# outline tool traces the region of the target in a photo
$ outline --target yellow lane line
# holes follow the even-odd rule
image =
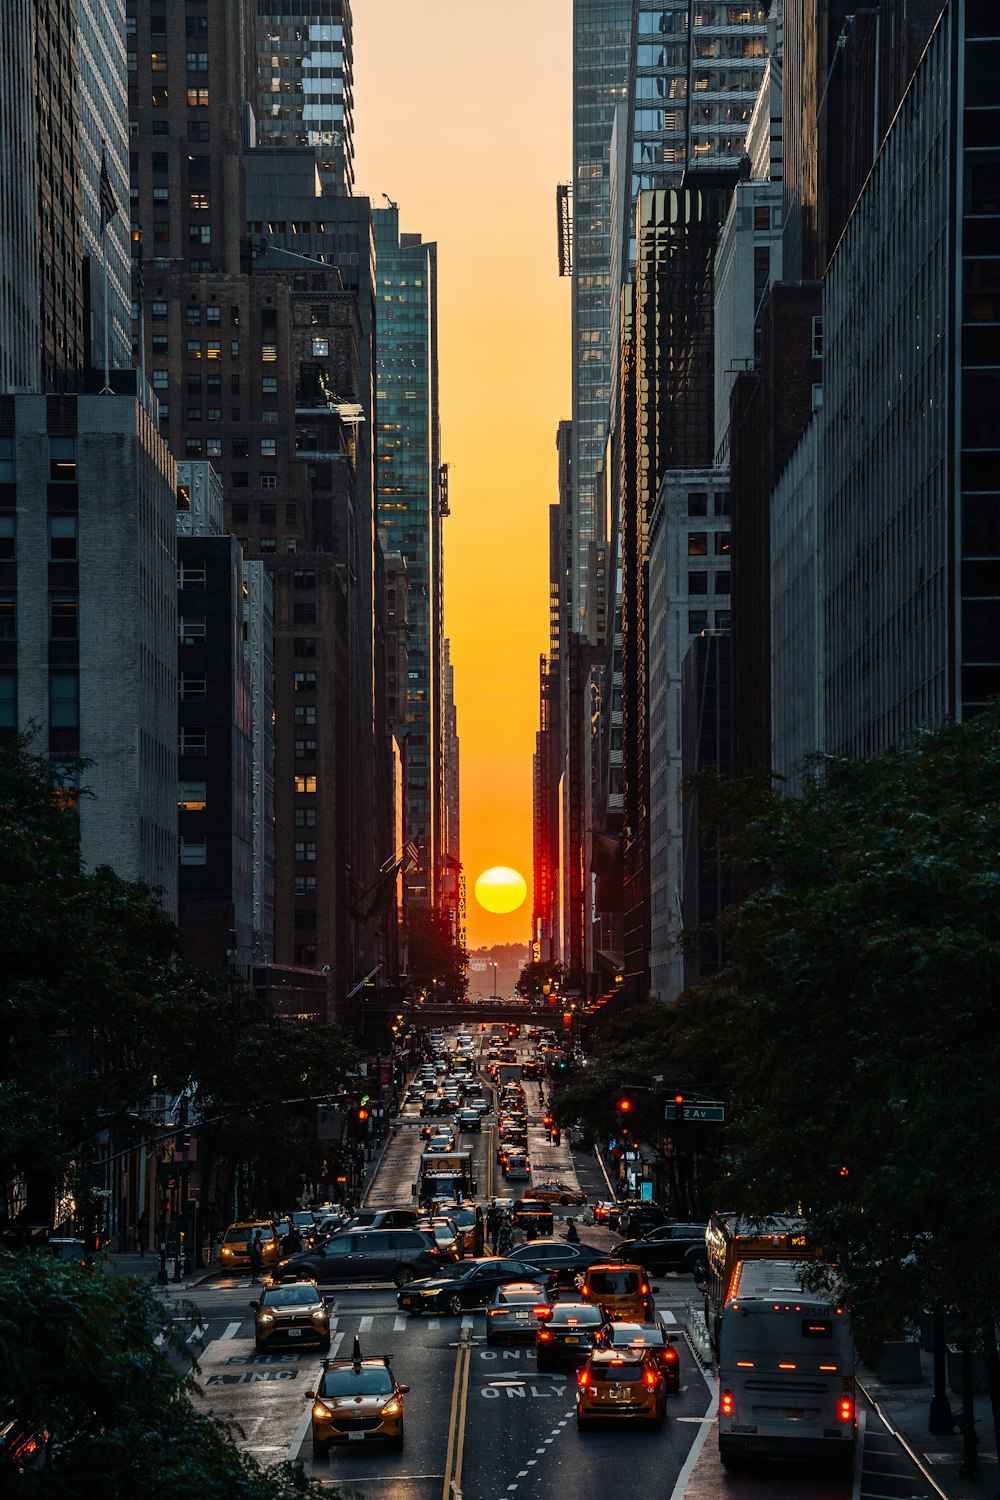
[[[462,1391],[459,1400],[458,1425],[458,1443],[455,1457],[454,1490],[457,1494],[461,1493],[465,1435],[471,1364],[471,1347],[467,1345],[460,1353],[460,1359],[463,1363]]]
[[[457,1354],[449,1421],[448,1440],[444,1473],[443,1500],[450,1500],[452,1466],[456,1447],[456,1421],[459,1404],[464,1349],[460,1347]]]

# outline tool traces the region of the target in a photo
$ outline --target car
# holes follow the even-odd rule
[[[539,1372],[549,1370],[559,1363],[583,1363],[589,1358],[603,1331],[607,1320],[600,1308],[584,1302],[558,1302],[553,1307],[550,1315],[540,1322],[536,1334],[536,1361]]]
[[[691,1223],[669,1223],[652,1229],[640,1237],[619,1243],[615,1248],[615,1254],[644,1267],[650,1274],[658,1275],[673,1271],[693,1273],[706,1266],[705,1226]]]
[[[539,1283],[519,1281],[499,1286],[486,1310],[486,1343],[491,1346],[503,1341],[519,1339],[535,1342],[539,1321],[550,1313],[553,1305],[549,1292]]]
[[[273,1268],[279,1259],[279,1242],[273,1220],[250,1220],[233,1223],[225,1231],[220,1250],[220,1265],[223,1272],[250,1266],[249,1249],[259,1230],[262,1247],[262,1267]]]
[[[531,1170],[530,1159],[522,1152],[513,1150],[502,1164],[503,1175],[510,1181],[520,1181],[529,1182],[531,1178]]]
[[[344,1230],[310,1250],[287,1258],[275,1266],[274,1279],[291,1274],[316,1280],[320,1286],[346,1282],[392,1280],[398,1286],[435,1273],[455,1257],[440,1248],[430,1231],[411,1229],[382,1229]]]
[[[660,1317],[656,1316],[652,1320],[644,1322],[615,1322],[606,1328],[601,1340],[601,1347],[615,1349],[621,1352],[641,1348],[646,1348],[663,1372],[666,1394],[677,1394],[680,1389],[680,1359],[676,1344],[677,1334],[671,1335]]]
[[[595,1421],[604,1418],[630,1422],[643,1421],[656,1426],[662,1425],[666,1412],[664,1375],[650,1351],[642,1348],[624,1350],[601,1348],[593,1351],[577,1377],[576,1398],[577,1428],[585,1428]]]
[[[548,1277],[550,1285],[579,1289],[583,1284],[586,1271],[591,1264],[605,1264],[608,1260],[607,1253],[585,1243],[573,1244],[560,1239],[538,1239],[528,1241],[511,1252],[511,1258],[518,1260],[527,1271],[543,1273]]]
[[[373,1229],[412,1228],[416,1226],[419,1217],[417,1211],[411,1208],[390,1208],[379,1210],[363,1210],[345,1221],[344,1227],[351,1229]]]
[[[428,1229],[433,1236],[438,1247],[456,1259],[463,1259],[465,1254],[464,1235],[460,1233],[454,1221],[446,1215],[434,1215],[429,1220],[420,1222],[420,1227]]]
[[[426,1149],[430,1152],[443,1153],[452,1151],[456,1143],[453,1134],[449,1131],[436,1131],[431,1134],[428,1140]]]
[[[330,1309],[334,1305],[323,1298],[316,1283],[310,1280],[298,1280],[264,1287],[259,1298],[250,1304],[255,1314],[255,1349],[258,1354],[279,1346],[303,1346],[316,1343],[324,1352],[330,1349]]]
[[[313,1453],[326,1454],[332,1444],[352,1442],[385,1442],[400,1450],[404,1443],[404,1417],[403,1398],[411,1388],[397,1383],[387,1357],[364,1359],[359,1344],[355,1339],[355,1358],[349,1360],[323,1361],[321,1374],[315,1390],[305,1392],[312,1402],[311,1427]]]
[[[470,1101],[470,1107],[476,1111],[481,1116],[489,1112],[490,1108],[490,1103],[486,1098],[479,1096],[474,1096]]]
[[[415,1082],[408,1087],[407,1094],[408,1101],[418,1101],[422,1100],[426,1092],[425,1085],[421,1082]]]
[[[532,1201],[529,1188],[529,1196],[515,1201],[512,1208],[513,1227],[523,1233],[526,1239],[537,1239],[552,1236],[554,1232],[554,1220],[552,1208],[549,1204]]]
[[[547,1179],[533,1185],[531,1192],[532,1200],[557,1203],[563,1206],[572,1205],[582,1206],[587,1203],[587,1194],[577,1187],[557,1179]]]
[[[648,1202],[630,1206],[620,1215],[618,1231],[622,1237],[631,1239],[640,1238],[663,1225],[669,1220],[664,1208],[657,1204]],[[704,1227],[702,1227],[702,1239],[704,1236]]]
[[[482,1132],[481,1113],[472,1107],[460,1109],[456,1116],[456,1123],[460,1132]]]
[[[508,1283],[524,1281],[523,1267],[517,1262],[504,1258],[491,1258],[483,1260],[455,1264],[428,1278],[412,1282],[399,1290],[396,1297],[397,1305],[410,1316],[444,1312],[456,1315],[464,1309],[481,1306],[490,1303],[498,1287]]]
[[[475,1235],[476,1213],[475,1205],[458,1205],[456,1206],[442,1207],[439,1211],[444,1213],[454,1224],[462,1237],[464,1253],[471,1255],[475,1253],[476,1239]]]
[[[65,1237],[53,1237],[44,1242],[44,1249],[56,1259],[71,1264],[82,1266],[92,1265],[94,1261],[94,1255],[88,1253],[86,1242],[83,1238]]]
[[[613,1262],[593,1264],[586,1270],[580,1292],[582,1298],[602,1308],[610,1320],[628,1322],[641,1322],[651,1320],[655,1309],[653,1292],[644,1269],[640,1266]]]

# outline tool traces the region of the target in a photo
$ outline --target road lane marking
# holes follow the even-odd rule
[[[339,1352],[340,1347],[346,1335],[344,1330],[335,1334],[332,1338],[330,1352],[328,1357],[332,1360],[336,1358]]]
[[[370,1332],[373,1325],[373,1316],[362,1316],[360,1320],[358,1332],[363,1333]]]
[[[188,1336],[186,1342],[190,1344],[200,1339],[205,1332],[205,1328],[197,1325]]]
[[[407,1327],[409,1321],[404,1315],[400,1314],[395,1317],[393,1328],[393,1332],[403,1332]]]
[[[286,1453],[286,1459],[290,1461],[295,1459],[311,1423],[312,1400],[306,1402],[305,1408]]]
[[[471,1315],[462,1316],[460,1327],[470,1329],[474,1327],[474,1320]]]
[[[663,1322],[666,1324],[676,1325],[677,1320],[673,1312],[666,1309],[659,1310],[659,1315]]]
[[[235,1338],[239,1331],[241,1326],[241,1322],[233,1322],[228,1325],[222,1335],[220,1336],[221,1340],[231,1340]]]
[[[468,1402],[472,1347],[467,1333],[463,1334],[457,1350],[455,1372],[450,1413],[443,1491],[443,1500],[451,1500],[452,1495],[460,1495]]]
[[[441,1320],[438,1318],[433,1318],[428,1320],[427,1325],[426,1325],[429,1331],[439,1330],[441,1326]]]

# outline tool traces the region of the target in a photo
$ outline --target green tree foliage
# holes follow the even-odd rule
[[[562,986],[564,979],[564,968],[558,960],[530,960],[521,970],[515,989],[516,993],[526,998],[542,997],[546,984],[557,989]]]
[[[755,1212],[802,1207],[829,1256],[840,1264],[863,1328],[897,1335],[900,1316],[941,1302],[980,1343],[991,1367],[995,1412],[1000,1384],[994,1331],[1000,1314],[1000,1272],[994,1248],[1000,1240],[1000,1116],[995,1103],[1000,1060],[1000,717],[995,708],[968,723],[922,734],[905,747],[868,761],[826,758],[812,763],[800,796],[754,787],[717,787],[710,816],[737,829],[726,850],[752,880],[753,893],[724,919],[729,962],[682,998],[677,1029],[690,1067],[715,1074],[729,1094],[731,1173],[721,1192],[728,1205]]]
[[[426,991],[429,998],[455,1002],[466,995],[468,960],[467,951],[459,945],[453,936],[446,915],[424,907],[410,908],[408,923],[408,964],[410,987],[416,993]]]
[[[167,1500],[282,1500],[331,1494],[330,1488],[306,1480],[299,1465],[283,1464],[266,1469],[235,1445],[226,1426],[192,1405],[191,1351],[173,1318],[177,1308],[161,1302],[147,1283],[89,1272],[37,1255],[0,1254],[0,1367],[6,1408],[31,1431],[51,1434],[50,1460],[18,1480],[14,1492],[31,1500],[130,1500],[147,1495]]]

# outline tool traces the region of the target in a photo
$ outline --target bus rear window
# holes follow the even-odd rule
[[[801,1334],[804,1339],[831,1339],[833,1335],[833,1322],[829,1319],[808,1318],[802,1320],[801,1329]]]

